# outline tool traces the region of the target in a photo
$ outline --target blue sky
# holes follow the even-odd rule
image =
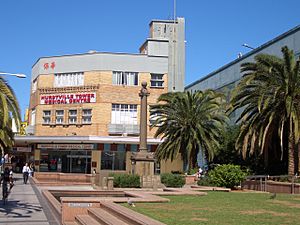
[[[29,103],[31,68],[38,58],[44,56],[84,53],[90,50],[109,52],[120,52],[137,53],[140,46],[148,36],[149,30],[148,24],[153,19],[171,19],[173,15],[173,0],[46,0],[0,0],[0,71],[15,73],[23,73],[27,75],[26,80],[13,77],[6,77],[16,93],[23,114]],[[186,19],[186,85],[198,79],[237,58],[238,52],[245,53],[250,50],[242,46],[244,42],[254,47],[257,47],[300,24],[300,1],[296,0],[229,0],[225,1],[219,0],[177,0],[176,15]]]

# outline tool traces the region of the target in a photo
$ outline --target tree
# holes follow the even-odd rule
[[[240,152],[236,150],[235,145],[235,143],[239,134],[240,130],[240,126],[236,125],[230,125],[232,126],[227,126],[223,131],[219,141],[220,145],[219,149],[217,151],[213,161],[214,164],[230,164],[241,165],[242,160],[240,159],[242,158]]]
[[[21,117],[20,114],[20,110],[19,105],[13,90],[5,80],[1,77],[0,78],[0,147],[3,155],[4,149],[7,148],[12,147],[14,135],[12,129],[12,124],[13,120],[16,124],[18,129],[20,126]]]
[[[271,143],[274,142],[274,137],[279,138],[279,147],[281,151],[281,159],[286,151],[288,155],[288,175],[294,175],[296,162],[295,152],[299,137],[300,99],[300,76],[299,61],[295,61],[294,53],[285,46],[282,49],[283,58],[266,54],[259,54],[254,57],[255,61],[242,64],[240,69],[244,76],[234,91],[231,101],[232,106],[231,111],[238,109],[243,111],[237,121],[241,123],[241,131],[236,143],[237,149],[241,149],[244,157],[258,149],[261,154],[267,151]]]
[[[190,170],[195,166],[197,159],[197,155],[200,149],[204,149],[210,161],[213,158],[216,150],[219,144],[219,138],[227,119],[228,119],[224,111],[221,107],[223,100],[223,95],[210,90],[198,91],[193,93],[189,92],[179,92],[162,94],[158,99],[158,103],[152,106],[150,111],[152,120],[154,121],[151,127],[158,127],[154,137],[160,136],[164,142],[159,145],[156,154],[158,160],[167,159],[173,159],[180,155],[188,165]]]

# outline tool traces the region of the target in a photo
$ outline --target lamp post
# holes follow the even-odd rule
[[[17,73],[12,73],[4,72],[0,72],[0,77],[2,75],[15,76],[19,78],[26,78],[26,75],[25,74]],[[3,157],[4,154],[4,149],[2,147],[1,153]]]
[[[18,73],[14,73],[0,72],[0,75],[4,75],[15,76],[19,78],[26,78],[26,75],[24,74]]]
[[[246,44],[242,44],[242,46],[248,48],[252,50],[256,49],[252,47],[245,43]]]

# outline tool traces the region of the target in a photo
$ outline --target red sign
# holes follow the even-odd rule
[[[49,63],[45,63],[44,66],[44,70],[48,70],[49,66]]]
[[[56,104],[67,104],[86,103],[92,103],[96,102],[96,93],[70,93],[66,94],[61,94],[45,95],[41,95],[40,98],[40,104],[45,104],[49,105]]]
[[[48,70],[49,68],[50,67],[52,69],[54,69],[56,65],[55,62],[51,62],[51,63],[46,62],[45,64],[44,62],[44,70]],[[49,65],[50,65],[50,66],[49,66]]]

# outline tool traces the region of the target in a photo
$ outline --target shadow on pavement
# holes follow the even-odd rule
[[[23,203],[19,201],[13,200],[8,200],[8,201],[4,206],[2,201],[1,200],[0,212],[0,216],[1,218],[4,214],[5,217],[19,217],[17,218],[31,217],[33,213],[42,211],[42,207],[33,205],[34,204]]]

